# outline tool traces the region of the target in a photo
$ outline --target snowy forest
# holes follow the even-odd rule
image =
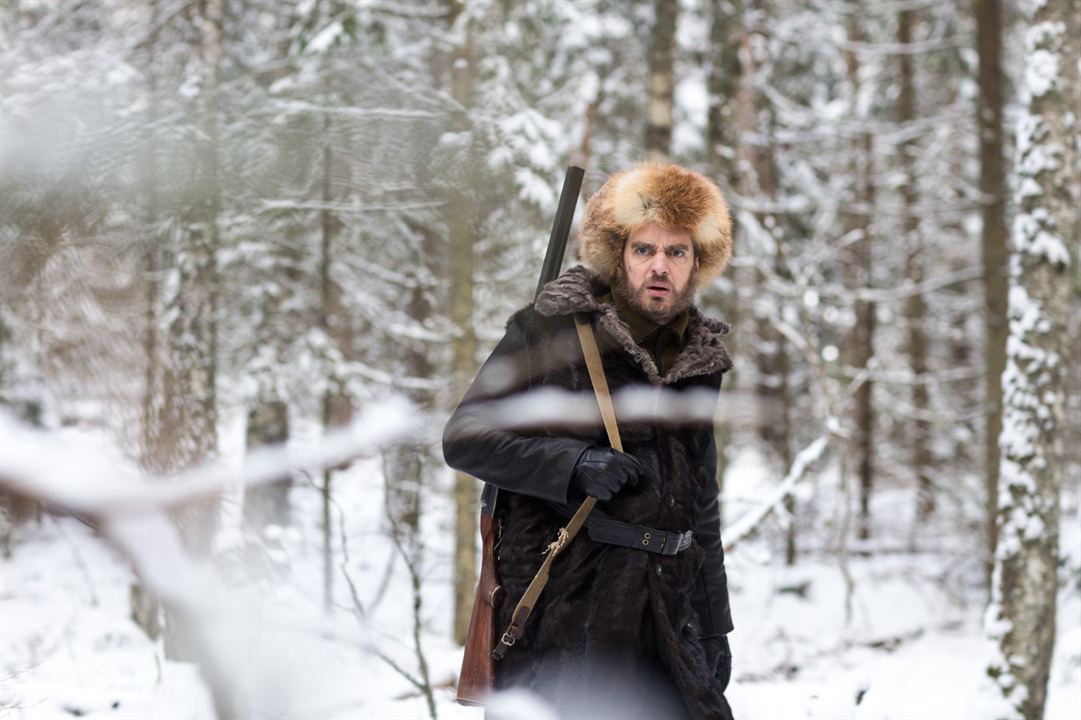
[[[733,360],[715,411],[726,562],[733,611],[731,704],[737,719],[1081,718],[1081,363],[1081,78],[1081,1],[1053,0],[1,0],[0,34],[0,718],[476,718],[485,711],[454,702],[478,570],[480,482],[443,464],[442,428],[513,312],[533,300],[566,166],[586,168],[578,211],[611,174],[650,159],[669,159],[714,179],[732,207],[736,251],[725,275],[697,292],[698,307],[733,326],[726,343]],[[555,718],[534,699],[511,696],[489,716]]]

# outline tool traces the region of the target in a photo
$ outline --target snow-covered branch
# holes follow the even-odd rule
[[[279,199],[277,200],[264,200],[259,209],[263,212],[281,210],[306,210],[329,211],[345,214],[360,214],[372,212],[397,212],[430,209],[436,209],[444,205],[443,201],[434,200],[428,201],[407,201],[391,203],[332,202],[328,201]]]
[[[99,449],[58,439],[54,434],[30,428],[0,412],[0,447],[4,447],[0,486],[18,494],[39,499],[52,508],[90,518],[112,518],[174,508],[241,485],[252,486],[274,483],[289,473],[306,469],[330,467],[371,455],[384,446],[434,434],[418,418],[416,409],[402,399],[393,399],[372,406],[346,428],[330,432],[317,443],[302,447],[276,446],[251,451],[239,469],[217,460],[172,478],[146,482],[143,473],[132,464]]]
[[[277,101],[267,108],[266,112],[270,112],[276,115],[286,113],[308,113],[325,114],[370,119],[411,120],[425,120],[441,118],[445,114],[431,111],[388,107],[366,107],[331,105],[322,105],[316,103],[290,99]]]
[[[751,536],[759,525],[770,516],[805,476],[810,465],[821,458],[835,434],[835,423],[830,421],[831,430],[815,440],[798,453],[785,477],[765,500],[755,509],[749,512],[727,528],[724,533],[724,549],[728,553],[741,541]]]

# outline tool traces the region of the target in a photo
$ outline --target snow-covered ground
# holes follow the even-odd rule
[[[989,689],[983,680],[982,590],[973,534],[955,529],[957,508],[948,507],[912,541],[906,508],[914,504],[908,491],[883,489],[875,500],[882,530],[873,557],[851,555],[847,565],[853,591],[848,602],[839,555],[823,537],[836,535],[828,482],[819,480],[816,516],[803,518],[799,528],[809,550],[793,569],[784,567],[775,523],[728,556],[736,632],[731,637],[736,670],[728,695],[738,718],[803,718],[875,720],[906,718],[985,718]],[[413,644],[413,598],[405,565],[386,536],[380,461],[356,463],[335,480],[344,532],[336,539],[336,558],[353,579],[364,616],[358,618],[344,574],[335,577],[335,609],[323,611],[319,492],[301,479],[292,491],[297,526],[271,535],[260,555],[264,572],[254,573],[243,561],[250,546],[238,531],[224,534],[218,548],[225,602],[214,622],[224,621],[234,666],[227,668],[228,684],[251,717],[428,718],[427,700],[391,663],[416,677],[418,664]],[[194,665],[165,660],[161,642],[152,642],[129,620],[130,567],[103,539],[74,518],[47,518],[22,529],[12,558],[0,561],[0,716],[14,718],[205,718],[214,713],[211,697]],[[426,497],[422,642],[440,718],[482,718],[481,710],[456,706],[452,688],[462,653],[450,640],[450,504],[433,488]],[[1081,534],[1075,489],[1066,493],[1062,543],[1070,585],[1061,590],[1047,719],[1077,720],[1081,715]],[[727,515],[733,520],[764,492],[766,481],[755,456],[745,455],[732,470]],[[235,504],[226,503],[226,527],[238,514]]]

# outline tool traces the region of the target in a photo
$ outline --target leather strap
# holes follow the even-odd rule
[[[566,526],[558,531],[556,539],[548,547],[544,561],[514,610],[510,624],[492,652],[494,660],[501,660],[507,651],[524,633],[525,624],[548,580],[552,562],[570,543],[578,533],[596,504],[596,497],[589,496],[580,506]],[[574,318],[587,368],[598,402],[602,417],[611,446],[622,453],[623,448],[612,402],[593,328],[587,315],[579,312]]]
[[[587,367],[588,372],[599,404],[601,414],[611,447],[621,452],[623,448],[616,419],[615,413],[594,331],[587,315],[579,313],[574,316],[575,322]]]
[[[586,524],[588,535],[594,541],[668,556],[675,555],[690,547],[693,537],[692,531],[683,532],[658,530],[654,528],[626,523],[610,518],[598,517],[598,510],[588,520]]]

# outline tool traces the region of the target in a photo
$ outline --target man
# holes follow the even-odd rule
[[[732,666],[726,634],[732,630],[717,506],[716,453],[712,416],[722,376],[732,365],[720,339],[728,326],[702,315],[691,303],[696,288],[718,276],[732,255],[729,209],[716,186],[703,176],[672,164],[647,164],[615,175],[589,200],[579,234],[579,265],[547,285],[534,303],[511,317],[507,330],[446,427],[443,443],[447,463],[500,488],[503,533],[497,549],[499,573],[507,596],[497,615],[500,633],[543,559],[544,550],[587,494],[599,500],[586,528],[554,562],[550,578],[519,640],[496,665],[496,688],[526,688],[553,702],[565,717],[685,717],[708,720],[731,717],[724,695]],[[592,320],[616,410],[624,453],[609,447],[572,319],[583,312]],[[565,422],[553,423],[548,400],[553,396],[570,402]],[[574,398],[588,394],[593,409],[587,414]],[[527,412],[536,406],[548,418],[531,422]]]

